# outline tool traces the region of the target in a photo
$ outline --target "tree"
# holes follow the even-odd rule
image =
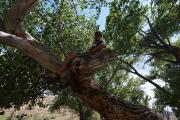
[[[94,58],[79,57],[78,59],[74,59],[68,70],[61,76],[61,79],[68,84],[73,92],[73,94],[80,98],[83,101],[96,110],[104,117],[107,119],[131,119],[133,116],[133,119],[148,119],[153,120],[160,119],[147,108],[143,106],[139,105],[135,105],[124,101],[119,98],[114,97],[99,85],[95,83],[91,80],[90,75],[97,70],[104,67],[114,57],[114,53],[107,49],[102,51],[102,53]],[[7,11],[5,15],[5,19],[3,19],[3,26],[5,27],[0,29],[4,30],[0,32],[0,43],[14,47],[21,50],[23,53],[32,58],[45,68],[54,73],[58,73],[57,72],[62,63],[57,56],[46,47],[39,42],[34,39],[25,29],[23,24],[25,16],[27,15],[30,9],[37,4],[38,0],[28,0],[30,1],[21,0],[13,7]],[[80,69],[80,74],[77,74],[76,68],[77,70],[76,62],[80,60],[81,65],[77,67]],[[69,76],[73,76],[71,81],[67,81]],[[17,37],[23,35],[23,38]]]
[[[138,0],[135,1],[115,1],[111,3],[110,14],[107,19],[106,29],[107,37],[111,40],[112,47],[119,51],[119,54],[118,54],[125,66],[126,67],[122,66],[122,70],[123,69],[138,76],[143,79],[152,84],[156,87],[156,99],[157,97],[156,107],[160,106],[161,110],[170,105],[178,116],[179,106],[179,79],[180,72],[179,65],[179,55],[180,51],[179,42],[179,38],[174,37],[179,35],[179,2],[176,0],[168,1],[170,0],[159,1],[161,0],[152,0],[150,6],[145,6],[141,4]],[[141,74],[134,66],[135,63],[140,61],[145,65],[151,66],[150,74],[146,75]],[[165,85],[162,87],[152,81],[156,79],[164,81]],[[124,48],[119,46],[123,43]],[[128,61],[130,57],[132,61]]]
[[[129,77],[129,76],[125,71],[121,71],[113,68],[117,67],[117,64],[114,63],[110,65],[105,69],[97,73],[94,77],[94,78],[97,82],[111,93],[117,96],[121,96],[123,99],[124,100],[130,101],[135,104],[139,104],[143,103],[143,105],[149,106],[145,103],[144,105],[144,102],[149,102],[145,100],[147,99],[146,98],[144,99],[143,95],[144,92],[140,89],[140,85],[142,85],[142,81],[133,77]],[[56,98],[50,108],[51,111],[58,109],[60,109],[65,106],[73,110],[77,113],[79,114],[79,119],[82,120],[95,120],[100,119],[96,112],[95,112],[91,109],[90,109],[79,99],[75,98],[70,90],[71,89],[66,89],[62,91],[61,91]]]
[[[91,42],[92,38],[90,37],[92,33],[92,27],[94,30],[94,21],[95,20],[91,19],[87,21],[83,15],[75,16],[74,8],[71,9],[69,4],[60,5],[66,8],[60,16],[58,12],[60,10],[55,11],[51,11],[51,7],[49,2],[42,2],[32,13],[31,11],[31,16],[27,16],[26,21],[26,25],[31,34],[37,37],[38,40],[51,47],[52,50],[56,52],[58,56],[62,59],[64,58],[63,52],[59,51],[64,48],[60,47],[63,46],[67,48],[65,52],[73,51],[75,50],[80,53],[81,49],[86,49]],[[2,85],[0,95],[1,96],[0,105],[2,107],[8,108],[15,104],[17,108],[23,104],[31,102],[33,105],[37,98],[43,97],[45,91],[51,90],[57,94],[57,89],[59,89],[63,86],[59,82],[55,84],[50,81],[52,80],[47,80],[45,76],[50,72],[41,67],[35,62],[31,59],[20,52],[16,50],[9,47],[4,47],[3,45],[2,49],[1,62],[1,84]],[[9,4],[14,4],[14,2],[2,2],[2,9],[9,9]],[[59,24],[59,18],[63,18],[61,20],[63,25],[61,29],[55,24]],[[84,43],[78,41],[85,37]],[[36,29],[37,27],[41,28],[41,31]],[[82,48],[77,49],[79,45]],[[54,2],[52,5],[57,6]],[[67,43],[74,44],[71,46]],[[15,78],[14,82],[10,81]],[[67,22],[65,25],[63,21]],[[78,18],[79,22],[76,22]],[[12,62],[7,62],[10,60]],[[80,27],[78,26],[83,25]],[[19,96],[18,98],[17,93]],[[66,41],[63,40],[66,39]]]
[[[159,40],[162,45],[159,44],[155,45],[155,47],[153,51],[151,46],[150,48],[151,50],[152,59],[153,57],[155,59],[151,62],[151,66],[153,66],[151,73],[152,76],[156,76],[158,80],[159,79],[160,79],[165,82],[164,89],[165,89],[169,91],[174,95],[170,96],[167,96],[163,93],[160,91],[156,89],[155,94],[156,99],[157,97],[156,106],[160,108],[162,112],[167,106],[173,107],[172,108],[172,109],[176,114],[177,117],[179,117],[179,108],[180,110],[179,102],[180,98],[179,93],[179,82],[180,73],[179,64],[180,64],[179,59],[179,48],[180,50],[179,42],[179,38],[177,37],[178,38],[174,37],[178,34],[179,30],[179,26],[178,25],[180,21],[179,20],[179,13],[177,12],[179,9],[179,2],[175,0],[176,1],[170,1],[166,0],[168,1],[154,1],[152,5],[152,8],[157,8],[154,11],[153,17],[155,18],[153,27],[151,28],[154,32],[156,35],[155,39]],[[158,35],[159,37],[156,36]]]

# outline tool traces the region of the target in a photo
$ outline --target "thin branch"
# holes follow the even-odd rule
[[[167,39],[168,43],[172,48],[172,45],[168,37]]]
[[[173,46],[171,46],[171,44],[168,38],[168,44],[166,44],[162,38],[161,38],[159,33],[155,30],[154,29],[148,17],[144,15],[144,16],[147,20],[151,30],[160,42],[161,43],[164,45],[160,46],[161,48],[162,49],[166,51],[168,52],[166,53],[169,53],[175,56],[178,62],[179,60],[179,58],[177,54],[180,54],[180,53],[179,53],[175,50]]]
[[[170,48],[172,46],[169,39],[167,37],[168,44],[167,46],[166,42],[164,42],[163,38],[161,38],[159,33],[154,29],[148,17],[144,15],[145,19],[146,18],[148,22],[148,24],[151,30],[160,42],[165,46]]]
[[[149,19],[146,15],[142,15],[147,19],[148,23],[148,24],[153,34],[156,36],[160,43],[162,43],[162,45],[157,44],[154,40],[153,43],[154,44],[160,48],[166,50],[166,51],[171,53],[174,54],[174,49],[173,51],[172,47],[165,43],[163,39],[161,38],[159,33],[154,29]],[[150,37],[150,36],[149,35],[149,37]],[[151,40],[151,42],[152,42],[152,41]],[[169,41],[169,43],[170,43],[170,42]]]
[[[121,60],[120,61],[122,62],[129,66],[129,67],[133,69],[134,72],[130,72],[133,73],[140,77],[141,78],[142,78],[153,85],[158,89],[167,94],[168,95],[173,95],[173,94],[167,91],[154,82],[150,79],[142,75],[129,63],[125,61]]]
[[[48,0],[47,0],[49,3],[54,4],[52,1]]]
[[[152,47],[160,48],[161,49],[165,49],[161,47],[163,47],[163,46],[157,43],[153,40],[152,39],[150,33],[148,33],[150,34],[146,33],[146,36],[142,36],[144,40],[148,42],[148,46]],[[155,46],[153,46],[153,45],[154,45]]]
[[[138,31],[139,35],[141,35],[144,39],[145,37],[145,35]]]
[[[161,45],[157,43],[153,40],[152,41],[150,35],[147,35],[146,38],[143,34],[139,33],[143,38],[146,42],[147,40],[147,45],[146,43],[147,47],[149,47],[155,49],[160,49],[166,51],[167,54],[172,54],[176,59],[176,63],[180,63],[180,58],[179,53],[180,55],[180,50],[176,49],[175,46],[169,45],[165,44],[167,45]]]
[[[161,58],[163,60],[168,62],[177,64],[178,62],[179,61],[174,61],[169,59]]]
[[[130,70],[131,69],[128,69],[124,67],[120,69],[124,70],[127,71],[127,72],[135,74],[135,72]]]

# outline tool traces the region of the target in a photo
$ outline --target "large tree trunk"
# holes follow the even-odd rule
[[[97,55],[92,57],[87,55],[83,57],[78,57],[73,60],[69,68],[61,75],[61,79],[64,79],[72,89],[75,95],[84,101],[89,107],[93,108],[99,112],[102,116],[108,120],[159,120],[156,114],[152,113],[149,109],[143,106],[139,105],[134,105],[130,103],[126,102],[119,98],[114,96],[109,93],[103,88],[92,80],[90,76],[97,70],[102,68],[109,63],[108,62],[112,60],[114,54],[111,50],[104,49]],[[53,72],[53,73],[57,73],[58,69],[61,67],[62,63],[50,50],[42,45],[38,42],[24,30],[23,25],[23,21],[26,14],[29,10],[33,6],[39,1],[37,0],[20,0],[15,8],[10,9],[8,13],[4,22],[5,26],[4,32],[0,30],[0,43],[3,44],[8,45],[21,50],[27,55],[29,56],[47,69]],[[17,34],[23,32],[26,34],[26,39],[21,38],[11,34]],[[14,15],[18,11],[22,10],[24,12],[18,12],[18,15],[13,17],[8,15]],[[79,66],[76,65],[76,62],[80,62]],[[15,25],[12,23],[18,23]],[[70,77],[72,79],[69,79],[69,75]],[[19,17],[21,21],[19,21]]]
[[[101,115],[102,116],[108,120],[159,120],[159,118],[147,108],[141,105],[134,105],[128,102],[123,101],[121,98],[116,97],[109,93],[104,89],[96,83],[92,82],[91,84],[85,86],[82,81],[87,81],[87,79],[82,79],[80,80],[75,80],[73,84],[74,84],[73,89],[72,89],[76,96],[77,96],[83,100],[85,102],[91,107],[98,111]]]

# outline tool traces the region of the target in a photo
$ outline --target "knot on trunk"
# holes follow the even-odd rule
[[[75,58],[72,62],[70,66],[71,66],[70,68],[72,72],[81,76],[81,77],[84,76],[90,76],[98,70],[102,69],[103,68],[108,65],[108,63],[114,59],[115,57],[115,52],[109,49],[102,49],[102,50],[98,52],[95,54],[86,54],[86,53]]]
[[[71,86],[79,91],[82,89],[87,88],[89,86],[91,86],[91,78],[90,78],[96,71],[101,69],[105,67],[111,61],[115,58],[115,54],[112,50],[108,49],[102,49],[102,50],[93,55],[91,54],[84,54],[77,57],[72,61],[70,66],[70,70],[73,74],[74,79],[75,78],[72,82]]]

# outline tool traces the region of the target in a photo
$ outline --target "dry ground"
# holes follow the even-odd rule
[[[23,113],[28,115],[26,116],[21,120],[79,120],[79,119],[78,115],[71,110],[66,108],[61,109],[52,113],[49,111],[48,110],[48,106],[47,108],[43,108],[38,106],[36,106],[31,110],[28,109],[27,105],[23,105],[25,106],[22,106],[20,110],[14,112],[12,120],[17,120],[16,116],[23,114]],[[8,117],[13,113],[14,109],[12,108],[10,109],[5,110],[5,115],[0,115],[0,120],[8,120]],[[46,98],[45,98],[43,102],[45,102],[47,104],[51,104],[53,99],[53,97],[51,96]]]

